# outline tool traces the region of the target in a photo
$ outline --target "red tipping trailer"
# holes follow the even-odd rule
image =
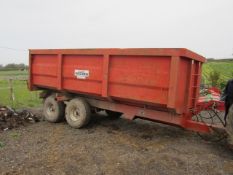
[[[91,111],[98,110],[104,110],[112,116],[117,116],[124,114],[124,118],[133,119],[138,117],[168,124],[176,125],[196,131],[209,132],[209,127],[204,123],[192,120],[192,116],[197,106],[197,102],[199,95],[199,88],[200,84],[202,63],[206,62],[205,58],[187,49],[155,49],[142,49],[62,49],[30,50],[30,75],[29,86],[30,90],[45,90],[41,97],[45,98],[44,107],[44,113],[47,120],[54,122],[61,120],[64,114],[68,123],[75,128],[79,128],[88,123]],[[66,115],[63,113],[66,109]]]

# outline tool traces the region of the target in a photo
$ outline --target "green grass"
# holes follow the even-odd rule
[[[16,132],[12,132],[11,134],[10,132],[10,137],[13,139],[19,139],[21,135],[20,133]]]
[[[201,81],[205,84],[210,84],[209,79],[209,74],[214,71],[216,71],[220,73],[220,77],[219,84],[223,84],[224,86],[228,80],[233,78],[233,59],[229,59],[225,60],[211,60],[206,63],[203,64],[202,73],[202,77],[203,81]],[[221,85],[218,86],[221,88],[222,88]]]
[[[0,148],[3,148],[5,145],[1,140],[0,143]]]
[[[18,79],[26,79],[28,77],[28,73],[27,71],[11,70],[3,70],[1,71],[0,72],[0,80],[3,80],[11,78]]]
[[[27,83],[26,78],[27,80],[28,74],[29,73],[22,71],[0,71],[0,105],[5,105],[10,106],[15,108],[30,107],[35,107],[40,105],[41,103],[41,99],[39,99],[39,92],[33,92],[29,91],[27,87]],[[8,79],[11,78],[13,79],[13,92],[15,99],[13,102],[11,99],[11,95],[9,87],[9,83]],[[24,79],[26,80],[22,80],[23,79]]]

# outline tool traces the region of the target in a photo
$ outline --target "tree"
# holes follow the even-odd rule
[[[26,65],[22,63],[20,64],[11,63],[9,64],[8,64],[3,68],[8,69],[25,69],[28,67]]]
[[[209,74],[209,81],[213,87],[218,87],[219,86],[220,76],[220,72],[219,72],[215,70],[213,71]]]
[[[220,80],[219,85],[219,87],[222,91],[226,86],[226,84],[227,82],[223,80]]]
[[[17,69],[17,65],[13,63],[9,63],[11,64],[8,64],[4,67],[7,69]]]

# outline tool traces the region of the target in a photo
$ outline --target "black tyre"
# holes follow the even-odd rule
[[[107,115],[110,117],[115,119],[120,117],[122,114],[122,113],[108,110],[106,110]]]
[[[80,98],[76,98],[72,100],[67,104],[66,111],[66,118],[67,122],[71,127],[76,128],[80,128],[88,124],[89,120],[90,122],[91,110],[89,105],[84,99]]]
[[[227,117],[227,121],[226,130],[228,134],[228,140],[229,144],[233,145],[233,104],[229,109],[229,111]]]
[[[55,123],[58,122],[62,121],[64,119],[65,109],[65,104],[62,102],[56,101],[55,96],[56,95],[52,95],[48,97],[47,97],[44,102],[43,109],[44,116],[47,121]]]

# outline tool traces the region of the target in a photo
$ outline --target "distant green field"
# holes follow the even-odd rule
[[[35,107],[40,105],[41,103],[41,99],[39,99],[38,94],[40,92],[30,92],[27,87],[27,82],[26,80],[28,76],[28,72],[24,71],[0,71],[0,105],[4,105],[11,106],[15,108],[30,107]],[[14,101],[11,100],[11,95],[9,87],[9,79],[12,78],[13,90]]]
[[[5,71],[0,71],[0,80],[5,79],[13,78],[16,79],[26,79],[28,77],[28,73],[27,71],[11,70],[3,70]]]
[[[220,73],[220,81],[224,83],[226,83],[228,80],[233,78],[233,59],[231,60],[225,60],[209,61],[203,65],[202,72],[202,77],[205,84],[209,84],[209,75],[212,71],[216,71]]]

